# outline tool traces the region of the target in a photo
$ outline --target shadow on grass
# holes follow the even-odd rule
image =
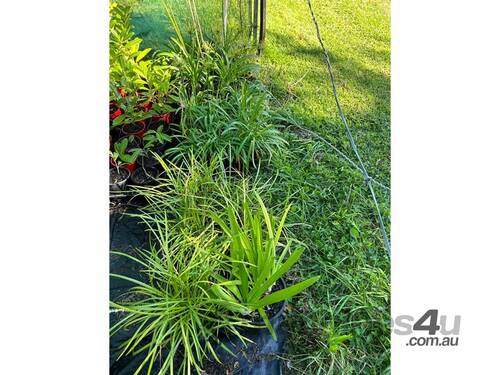
[[[289,107],[298,120],[310,128],[320,133],[349,155],[352,153],[332,95],[327,67],[322,49],[318,46],[305,46],[304,42],[292,36],[269,31],[268,48],[271,50],[267,58],[268,65],[266,82],[279,101]],[[356,140],[361,155],[374,175],[382,175],[385,181],[390,174],[390,137],[390,76],[373,69],[369,65],[378,66],[390,58],[389,52],[367,48],[360,52],[366,64],[345,54],[329,54],[335,76],[340,101]],[[274,59],[273,54],[280,54],[280,60]],[[300,81],[291,83],[291,78]]]
[[[154,50],[164,50],[169,46],[171,38],[175,35],[166,16],[162,13],[158,14],[135,12],[132,16],[132,23],[134,32],[138,38],[144,39],[141,45],[142,48],[151,48]]]
[[[348,114],[357,118],[384,118],[387,122],[390,112],[390,76],[373,70],[363,65],[358,61],[345,55],[338,54],[332,55],[330,52],[330,59],[332,63],[337,85],[339,89],[349,86],[354,92],[358,92],[370,99],[371,105],[370,111]],[[330,88],[327,68],[322,50],[315,46],[304,46],[302,41],[291,36],[268,31],[269,41],[277,46],[281,54],[285,54],[292,59],[312,62],[312,66],[309,70],[304,71],[305,64],[287,64],[277,68],[292,72],[286,75],[300,77],[306,74],[305,80]],[[389,53],[368,48],[362,53],[376,64],[389,60]],[[278,79],[272,84],[277,86],[280,95],[290,94],[289,83],[280,78],[278,72]]]

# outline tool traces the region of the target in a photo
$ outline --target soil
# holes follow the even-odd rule
[[[110,171],[109,175],[110,179],[110,184],[117,184],[121,182],[127,178],[128,174],[129,173],[125,170],[120,168],[119,169],[115,168],[111,168]]]

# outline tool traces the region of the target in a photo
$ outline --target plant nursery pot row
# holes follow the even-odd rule
[[[121,131],[125,136],[129,136],[131,135],[136,136],[141,138],[143,137],[145,132],[146,132],[146,122],[144,121],[137,121],[139,122],[125,124],[121,126]]]
[[[152,153],[147,155],[140,155],[134,163],[130,164],[126,164],[125,167],[132,172],[139,166],[145,168],[150,168],[158,166],[159,162]],[[120,142],[125,137],[129,139],[129,142],[127,148],[127,152],[135,148],[142,148],[142,140],[140,137],[132,135],[133,136],[123,136],[115,140],[114,141],[110,135],[110,149],[112,149],[114,143]],[[161,145],[154,147],[150,150],[156,154],[161,155],[169,148],[175,147],[178,143],[177,138],[172,137],[172,140]],[[116,166],[112,158],[110,158],[110,162],[111,166],[116,167]]]
[[[142,138],[148,130],[157,130],[160,125],[165,125],[171,123],[172,116],[171,112],[161,116],[155,116],[151,119],[137,122],[133,123],[129,123],[113,127],[111,126],[110,134],[113,140],[117,140],[123,136],[128,136],[132,135],[137,137]],[[170,127],[165,128],[167,135],[170,130],[171,131]]]
[[[125,167],[132,172],[139,166],[145,168],[150,168],[155,167],[160,163],[155,157],[146,155],[140,155],[134,163],[129,164],[125,164]],[[127,148],[127,152],[135,148],[142,148],[142,144],[140,138],[136,136],[129,137],[128,135],[129,143]],[[170,142],[153,148],[152,151],[160,155],[169,147],[170,147],[172,142]],[[110,157],[110,162],[111,166],[116,167],[114,160]],[[113,142],[110,138],[110,150],[112,147]],[[125,137],[121,137],[116,141],[118,142]]]
[[[110,191],[123,191],[129,182],[134,185],[142,186],[150,184],[159,174],[158,169],[154,167],[147,167],[137,166],[137,163],[132,164],[128,164],[125,166],[120,166],[118,167],[114,166],[110,168]]]

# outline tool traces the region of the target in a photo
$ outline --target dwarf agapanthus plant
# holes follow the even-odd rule
[[[319,277],[313,277],[278,291],[270,292],[273,285],[298,261],[304,250],[301,246],[295,250],[287,257],[292,246],[292,241],[282,238],[282,232],[290,205],[286,208],[279,221],[275,220],[269,213],[259,194],[254,194],[259,206],[255,211],[250,208],[249,201],[245,200],[238,211],[230,204],[227,208],[227,220],[223,220],[220,216],[213,212],[209,214],[227,236],[229,247],[228,259],[232,266],[228,270],[231,277],[217,276],[217,280],[227,286],[228,291],[219,290],[217,286],[212,287],[218,292],[219,297],[233,303],[240,303],[250,311],[257,311],[276,340],[276,335],[264,307],[289,299],[317,281]]]

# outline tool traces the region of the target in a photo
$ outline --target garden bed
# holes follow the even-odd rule
[[[269,53],[263,57],[265,71],[261,71],[246,45],[236,38],[224,43],[197,24],[171,11],[165,14],[173,44],[157,43],[155,51],[145,48],[130,24],[126,8],[112,9],[110,71],[110,181],[112,205],[121,208],[135,206],[141,216],[140,221],[154,233],[168,257],[147,241],[127,237],[127,231],[143,236],[127,218],[117,228],[124,235],[116,247],[123,255],[111,254],[112,273],[121,274],[112,284],[112,308],[134,306],[137,319],[142,319],[151,307],[145,299],[120,300],[119,288],[145,282],[151,293],[160,284],[163,291],[177,288],[179,274],[163,268],[173,258],[177,269],[190,269],[185,275],[196,288],[178,291],[182,304],[185,294],[201,290],[222,305],[218,306],[198,296],[213,318],[228,329],[236,328],[227,319],[235,319],[243,325],[255,321],[246,317],[270,314],[277,281],[271,275],[286,265],[281,277],[286,278],[297,294],[287,309],[287,342],[282,328],[260,329],[260,336],[268,337],[243,349],[240,337],[229,344],[237,358],[216,351],[223,363],[219,364],[208,356],[189,355],[186,346],[198,351],[216,338],[227,338],[208,324],[209,341],[188,332],[189,340],[176,338],[175,371],[182,375],[190,365],[194,373],[253,373],[271,373],[280,367],[284,373],[370,372],[382,373],[388,369],[389,263],[374,225],[371,198],[365,195],[362,178],[324,143],[285,128],[291,123],[317,132],[329,144],[346,146],[338,127],[329,122],[329,100],[320,89],[323,79],[319,73],[323,68],[321,51],[309,48],[310,41],[296,35],[297,22],[309,14],[271,5],[276,14],[291,12],[295,15],[274,20],[271,27],[286,35],[286,44],[275,31],[270,33]],[[389,141],[384,125],[388,123],[388,90],[382,56],[377,56],[377,74],[355,55],[347,57],[338,49],[333,64],[347,80],[339,89],[347,104],[347,114],[356,113],[353,123],[355,131],[361,131],[361,146],[375,145],[366,166],[388,176],[385,148]],[[244,293],[247,281],[258,286],[262,281],[270,282],[257,298]],[[266,277],[252,274],[254,267],[264,274],[268,271],[259,260],[265,255],[274,269]],[[136,354],[125,362],[129,369],[140,367],[146,357]],[[126,169],[137,178],[127,178],[126,183],[118,186],[118,168]],[[388,217],[389,197],[383,194],[380,203],[383,215]],[[159,340],[152,356],[168,357]],[[150,284],[138,264],[146,265],[143,270],[160,277]],[[115,332],[117,338],[126,342],[132,337]],[[224,255],[220,260],[207,255],[219,252]],[[264,236],[277,233],[276,242]],[[280,366],[278,358],[286,358],[286,366]],[[191,257],[207,266],[200,269]],[[165,240],[167,231],[176,241]],[[332,35],[327,32],[324,39],[332,42]],[[217,285],[214,289],[206,290],[205,285]],[[162,340],[170,343],[174,334]],[[273,244],[261,246],[263,239]],[[162,332],[158,325],[151,332]],[[372,137],[378,131],[381,139]],[[245,256],[238,255],[243,247]]]
[[[281,324],[284,316],[280,313],[272,323],[277,335],[276,341],[267,330],[259,329],[251,329],[245,330],[245,336],[253,342],[245,345],[232,335],[222,335],[218,337],[233,354],[228,353],[220,344],[215,349],[221,364],[213,359],[207,359],[203,366],[207,374],[214,375],[218,374],[225,375],[229,373],[234,374],[259,375],[257,374],[276,375],[281,374],[281,362],[280,357],[283,351],[286,335]],[[110,250],[121,249],[125,254],[136,255],[135,249],[146,246],[148,239],[145,226],[137,218],[131,217],[126,213],[137,213],[137,207],[123,205],[110,215]],[[131,330],[121,330],[111,337],[110,344],[110,375],[131,375],[144,359],[144,356],[128,356],[118,359],[120,347],[135,332]],[[146,282],[146,278],[136,263],[124,257],[110,254],[110,273],[123,275]],[[117,300],[122,295],[128,292],[134,283],[110,277],[110,300]],[[110,326],[116,324],[118,320],[124,317],[124,312],[112,312],[110,316]],[[158,360],[153,370],[158,371],[161,366],[161,360]]]

